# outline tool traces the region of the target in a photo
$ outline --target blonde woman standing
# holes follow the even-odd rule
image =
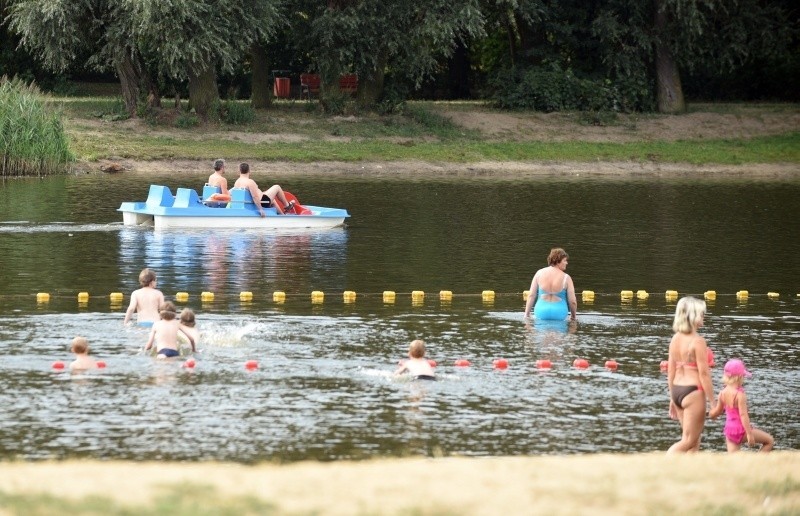
[[[667,453],[698,452],[706,414],[706,400],[712,408],[715,399],[708,364],[706,340],[696,332],[703,325],[706,308],[705,302],[693,297],[684,297],[677,304],[673,324],[674,335],[669,345],[668,376],[668,388],[670,395],[669,415],[673,419],[678,419],[682,429],[682,439],[670,447]]]

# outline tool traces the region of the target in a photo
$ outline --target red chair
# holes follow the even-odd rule
[[[312,94],[318,96],[320,91],[321,83],[320,75],[305,73],[300,75],[301,92],[300,96],[301,100],[305,94],[310,101]]]

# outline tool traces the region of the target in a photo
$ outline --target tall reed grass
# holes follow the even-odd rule
[[[17,79],[9,79],[5,76],[0,79],[0,177],[21,176],[41,176],[65,173],[70,162],[74,161],[59,115],[47,109],[41,91],[33,84],[28,85]]]

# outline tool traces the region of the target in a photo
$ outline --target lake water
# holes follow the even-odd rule
[[[664,450],[680,437],[679,427],[667,417],[666,377],[658,368],[666,356],[675,304],[664,298],[666,289],[700,296],[709,289],[717,292],[702,331],[716,353],[715,386],[720,388],[721,364],[733,357],[743,358],[754,375],[747,385],[752,421],[775,436],[777,449],[800,448],[800,237],[800,179],[625,179],[558,177],[492,180],[484,177],[382,179],[311,176],[271,177],[308,204],[348,208],[352,216],[347,227],[329,231],[268,234],[250,231],[166,231],[121,226],[120,202],[145,199],[150,183],[199,187],[208,175],[165,174],[161,177],[126,173],[5,181],[0,190],[0,459],[91,458],[260,461],[419,455],[510,455]],[[188,291],[189,301],[204,335],[194,370],[141,355],[147,332],[120,324],[141,268],[152,267],[167,298]],[[579,320],[576,326],[525,326],[522,294],[554,245],[566,248],[577,291],[595,290],[594,303],[579,302]],[[390,376],[413,338],[423,338],[437,366],[438,382],[410,382]],[[70,361],[69,344],[74,335],[87,336],[94,355],[109,364],[104,370],[77,376],[51,369],[53,361]],[[723,419],[707,424],[702,448],[724,451]],[[621,301],[620,290],[650,291],[649,300]],[[571,367],[579,356],[593,365],[584,372]],[[110,292],[124,292],[124,305],[111,305]],[[538,359],[552,360],[552,371],[536,370]],[[345,289],[357,292],[355,304],[342,302]],[[382,302],[385,289],[398,292],[395,303]],[[507,358],[509,369],[494,370],[493,359]],[[324,291],[324,303],[311,303],[310,292]],[[50,303],[36,304],[37,292],[50,292]],[[453,291],[452,302],[440,302],[439,290]],[[285,304],[271,300],[276,290],[287,292]],[[620,364],[616,373],[602,367],[611,358]],[[483,290],[496,291],[494,302],[482,301]],[[426,292],[423,302],[411,301],[414,289]],[[240,291],[253,291],[252,302],[240,302]],[[212,303],[199,300],[204,290],[216,294]],[[90,292],[89,303],[78,304],[77,293]],[[259,360],[258,370],[245,370],[246,360]],[[470,368],[454,367],[455,359],[469,359]],[[736,300],[739,289],[751,292],[746,302]],[[269,179],[253,174],[264,188]]]

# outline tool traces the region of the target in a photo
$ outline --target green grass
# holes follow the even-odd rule
[[[490,142],[474,140],[408,141],[398,142],[376,139],[356,138],[348,142],[331,141],[312,138],[306,141],[294,142],[249,143],[241,140],[210,138],[188,131],[164,135],[116,133],[108,130],[101,135],[72,132],[72,148],[80,159],[91,161],[110,156],[138,159],[189,159],[208,160],[220,155],[238,156],[242,159],[301,162],[324,161],[376,161],[415,160],[462,163],[482,161],[620,161],[704,164],[800,163],[800,132],[742,140],[726,140],[614,143],[572,142]]]
[[[97,120],[113,120],[121,105],[120,99],[112,97],[61,97],[50,100],[66,115],[65,123],[71,146],[79,160],[93,161],[113,157],[136,159],[186,159],[207,160],[223,155],[253,160],[304,162],[323,161],[375,161],[414,160],[461,163],[481,161],[623,161],[669,163],[740,165],[755,163],[800,163],[800,132],[746,139],[730,139],[673,141],[665,140],[604,143],[585,141],[548,142],[540,141],[499,141],[455,125],[438,111],[446,103],[434,102],[409,102],[401,114],[382,116],[362,111],[357,117],[324,116],[314,102],[278,101],[269,109],[256,111],[252,121],[235,125],[221,123],[191,127],[176,111],[166,108],[162,119],[132,131],[129,124],[110,122],[97,129]],[[787,104],[692,104],[689,111],[734,113],[749,109],[794,112],[798,106]],[[635,132],[636,120],[664,116],[650,113],[606,118],[603,125],[619,125]],[[492,110],[480,102],[446,102],[448,111]],[[562,113],[565,121],[591,123],[598,114]],[[292,135],[286,139],[264,143],[263,135]],[[172,106],[173,99],[163,99],[163,106]],[[551,115],[554,125],[560,119]]]
[[[92,496],[79,500],[72,500],[45,494],[27,495],[11,495],[0,492],[0,506],[6,514],[31,516],[62,515],[115,515],[126,516],[143,515],[186,516],[263,515],[278,514],[274,505],[249,496],[229,497],[221,498],[213,487],[189,484],[171,486],[150,503],[144,503],[133,506],[121,505],[105,497]]]

